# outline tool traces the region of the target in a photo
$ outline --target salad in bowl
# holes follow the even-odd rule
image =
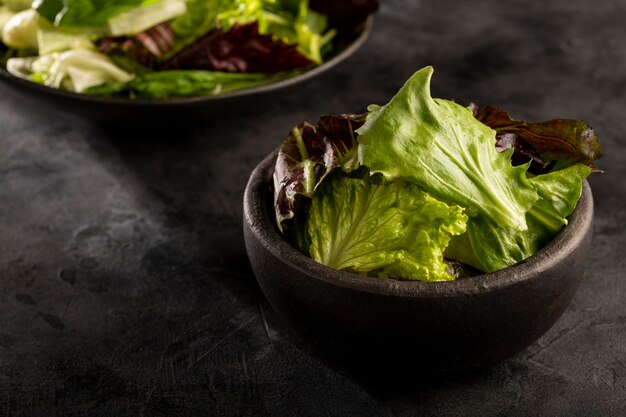
[[[517,120],[498,107],[465,105],[431,96],[432,66],[418,70],[386,105],[371,105],[365,114],[328,114],[314,123],[304,122],[292,128],[279,148],[266,157],[251,174],[243,199],[243,227],[247,253],[259,286],[276,313],[324,354],[384,378],[428,372],[474,369],[489,365],[519,352],[545,333],[565,311],[582,279],[593,235],[593,197],[586,177],[599,170],[595,164],[602,152],[596,132],[582,120],[556,119],[540,122]]]
[[[427,281],[450,281],[479,273],[493,273],[525,261],[551,242],[566,225],[582,194],[584,180],[593,172],[600,171],[593,162],[601,157],[600,143],[592,128],[581,120],[557,119],[536,123],[512,119],[504,110],[495,107],[461,106],[453,101],[432,98],[429,90],[434,68],[425,67],[414,74],[389,103],[383,106],[370,105],[366,114],[343,114],[323,116],[316,125],[306,122],[294,127],[279,149],[274,172],[274,204],[277,226],[288,241],[315,261],[335,269],[372,277]]]
[[[262,85],[290,78],[322,64],[333,50],[335,40],[343,33],[356,30],[378,6],[377,0],[336,2],[324,0],[13,0],[0,0],[0,63],[11,75],[53,88],[88,95],[154,100],[182,97],[209,96]]]

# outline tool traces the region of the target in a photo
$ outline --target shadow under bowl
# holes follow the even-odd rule
[[[575,210],[569,217],[569,222],[551,243],[523,262],[496,272],[454,281],[434,283],[371,278],[332,269],[315,262],[290,245],[278,232],[274,220],[271,186],[276,152],[259,164],[250,177],[245,193],[243,223],[246,247],[252,268],[259,284],[268,301],[278,314],[309,340],[330,346],[345,358],[369,367],[414,367],[436,371],[452,371],[476,369],[496,363],[526,348],[548,330],[562,314],[570,302],[581,280],[585,266],[585,256],[591,244],[593,225],[593,198],[588,182],[584,182],[582,195]]]
[[[143,122],[151,124],[171,124],[175,122],[195,122],[207,120],[226,114],[261,107],[276,99],[286,90],[317,77],[343,62],[357,51],[367,39],[372,29],[374,17],[370,16],[354,33],[341,35],[336,39],[334,51],[326,62],[296,76],[276,82],[217,95],[176,98],[161,100],[148,100],[88,95],[71,92],[49,87],[12,75],[4,68],[0,66],[0,81],[5,85],[24,97],[31,100],[30,106],[43,106],[79,116],[97,122],[115,122],[132,123]]]

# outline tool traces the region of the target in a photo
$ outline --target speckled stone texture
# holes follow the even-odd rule
[[[0,89],[0,416],[497,416],[626,416],[626,282],[625,278],[626,170],[626,2],[621,0],[472,1],[415,1],[385,0],[372,36],[360,52],[334,71],[260,108],[215,118],[209,113],[201,126],[177,126],[173,119],[169,128],[101,126],[50,110],[36,110],[32,101]],[[530,348],[496,367],[474,374],[438,376],[413,375],[401,382],[380,379],[322,357],[282,325],[262,297],[246,259],[241,229],[241,198],[250,170],[281,141],[292,125],[327,112],[360,111],[369,103],[384,103],[413,71],[427,64],[435,65],[434,96],[501,106],[517,117],[535,120],[564,117],[584,119],[594,126],[606,152],[600,164],[608,173],[591,178],[596,204],[595,238],[584,280],[569,309],[551,330]]]

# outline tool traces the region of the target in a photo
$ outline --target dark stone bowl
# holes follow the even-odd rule
[[[212,119],[224,114],[237,113],[245,109],[254,109],[277,100],[285,89],[294,88],[301,83],[309,81],[322,74],[344,61],[357,51],[369,37],[374,19],[372,15],[353,33],[340,35],[335,42],[335,49],[326,62],[299,75],[277,82],[217,95],[159,100],[146,100],[117,97],[104,97],[75,93],[49,87],[14,76],[8,72],[4,67],[0,67],[0,81],[8,87],[30,100],[30,107],[43,106],[59,110],[98,122],[162,124],[174,124],[182,122],[199,122]]]
[[[244,230],[246,247],[252,267],[263,293],[279,315],[314,341],[345,353],[350,359],[361,358],[367,367],[415,366],[437,371],[474,369],[495,363],[524,349],[548,330],[562,314],[570,302],[583,275],[586,254],[591,244],[593,216],[593,198],[588,182],[584,183],[582,196],[566,227],[548,245],[526,261],[497,272],[454,281],[433,283],[370,278],[335,270],[315,262],[291,246],[277,231],[273,215],[271,185],[276,153],[262,161],[251,175],[244,196]]]

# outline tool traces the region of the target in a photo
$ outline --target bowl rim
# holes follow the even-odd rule
[[[280,235],[268,210],[267,200],[278,150],[274,150],[252,172],[244,193],[244,224],[265,249],[278,259],[312,279],[331,285],[374,294],[405,298],[441,298],[470,296],[500,290],[522,282],[541,278],[542,273],[553,268],[561,262],[580,245],[593,225],[593,196],[588,181],[584,180],[580,199],[574,211],[568,218],[568,225],[563,228],[551,242],[529,258],[517,264],[492,273],[487,273],[460,280],[435,282],[429,282],[373,278],[337,270],[316,262],[293,247]]]
[[[7,71],[4,67],[0,65],[0,80],[9,83],[33,90],[43,94],[66,98],[72,100],[102,104],[110,104],[131,107],[148,107],[181,106],[215,102],[241,97],[254,96],[283,89],[303,82],[323,73],[344,61],[358,50],[370,36],[374,22],[374,15],[372,14],[355,30],[355,38],[342,50],[327,61],[296,76],[275,82],[216,95],[185,97],[158,100],[142,99],[132,99],[121,97],[97,96],[63,90],[36,83],[32,81],[15,76]]]

